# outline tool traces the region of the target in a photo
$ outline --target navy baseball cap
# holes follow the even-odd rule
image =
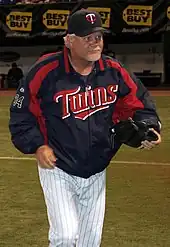
[[[70,16],[68,20],[68,28],[67,33],[70,34],[74,34],[81,37],[86,36],[94,32],[99,31],[103,31],[104,33],[105,29],[102,27],[102,23],[101,18],[99,13],[95,11],[91,11],[87,9],[82,9],[77,11]]]

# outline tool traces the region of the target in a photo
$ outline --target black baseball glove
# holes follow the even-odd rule
[[[150,129],[152,127],[150,126],[149,126],[144,122],[133,121],[130,117],[130,119],[121,121],[117,124],[114,126],[113,131],[116,135],[116,137],[120,142],[125,144],[129,146],[137,148],[141,146],[141,142],[145,140],[152,141],[156,141],[158,138],[156,134]]]

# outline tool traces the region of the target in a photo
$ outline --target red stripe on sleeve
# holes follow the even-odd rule
[[[46,58],[50,57],[49,56],[57,54],[56,52],[52,52],[54,53],[49,53],[42,56],[37,60],[39,62]]]
[[[42,113],[42,111],[40,105],[40,101],[37,97],[37,94],[41,86],[42,82],[50,71],[51,71],[58,67],[59,63],[57,60],[46,65],[39,69],[32,80],[29,85],[30,93],[30,100],[29,109],[32,114],[36,117],[40,128],[40,130],[44,137],[45,143],[46,144],[48,143],[47,132],[45,121],[45,119]]]
[[[52,71],[53,70],[58,67],[59,63],[58,61],[54,61],[52,62],[47,64],[40,68],[32,80],[29,85],[31,95],[37,95],[37,94],[39,90],[43,80],[44,80],[48,73]]]
[[[137,90],[138,90],[137,86],[128,73],[125,68],[121,67],[121,65],[115,61],[107,60],[107,64],[108,66],[119,70],[122,76],[125,83],[128,87],[130,90],[129,94],[123,97],[124,98],[119,98],[116,104],[114,113],[112,118],[114,123],[116,123],[121,120],[125,120],[129,118],[129,117],[133,118],[134,114],[137,110],[145,108],[144,107],[144,105],[141,100],[137,98]]]
[[[53,52],[45,54],[38,58],[37,62],[40,62],[45,59],[51,56],[56,55],[61,53],[61,51],[57,51],[59,52]]]

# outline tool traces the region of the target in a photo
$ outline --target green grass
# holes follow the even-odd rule
[[[170,202],[170,166],[159,165],[159,163],[165,162],[170,164],[170,101],[168,97],[159,97],[155,98],[159,113],[163,124],[162,139],[162,144],[158,147],[151,151],[137,150],[123,146],[113,161],[133,161],[156,162],[158,165],[125,164],[121,163],[110,164],[107,174],[107,193],[106,214],[103,235],[102,247],[170,247],[170,212],[169,208]],[[0,247],[31,247],[48,246],[47,240],[48,228],[45,205],[42,192],[38,180],[37,167],[35,161],[0,160]],[[15,150],[10,141],[10,136],[8,130],[8,112],[10,97],[0,97],[0,157],[5,156],[24,156]]]

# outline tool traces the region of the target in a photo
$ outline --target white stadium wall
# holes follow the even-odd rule
[[[153,73],[164,73],[163,58],[163,44],[159,43],[159,44],[154,43],[152,44],[128,44],[124,45],[114,44],[109,45],[109,49],[115,52],[116,56],[116,58],[122,62],[125,66],[127,66],[130,71],[135,72],[143,72],[143,70],[149,70]],[[163,81],[163,77],[162,75],[162,79]]]
[[[9,51],[16,52],[20,54],[20,59],[16,61],[15,61],[19,67],[23,70],[24,73],[28,72],[27,71],[32,65],[40,56],[43,52],[48,51],[46,50],[51,51],[56,49],[56,46],[47,47],[43,46],[39,46],[35,47],[1,47],[1,52]],[[9,69],[10,69],[12,62],[2,62],[0,59],[0,74],[5,73],[3,74],[7,74]]]
[[[35,62],[38,57],[21,57],[20,59],[16,61],[17,64],[23,71],[25,73],[27,72],[31,65],[32,64]],[[11,64],[13,63],[9,62],[1,62],[0,60],[0,74],[7,74],[9,69],[11,68]]]
[[[110,44],[107,49],[114,51],[116,55],[116,58],[120,60],[124,64],[128,67],[131,72],[141,72],[144,70],[150,70],[154,73],[163,73],[163,45],[159,43],[160,44],[128,44],[124,45],[120,44]],[[37,59],[44,51],[54,51],[58,46],[52,46],[48,47],[42,46],[36,47],[1,47],[1,52],[6,51],[12,51],[16,52],[20,54],[20,59],[15,62],[20,66],[25,73],[29,68]],[[0,61],[0,73],[8,74],[7,73],[11,65],[11,63],[4,62]]]

